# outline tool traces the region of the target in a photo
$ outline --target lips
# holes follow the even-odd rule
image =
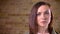
[[[41,21],[41,23],[46,23],[46,21]]]

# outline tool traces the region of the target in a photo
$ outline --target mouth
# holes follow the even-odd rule
[[[45,21],[41,21],[41,23],[48,23]]]

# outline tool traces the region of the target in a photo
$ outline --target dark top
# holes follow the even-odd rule
[[[52,28],[52,33],[50,34],[59,34],[53,29]],[[33,34],[32,32],[31,34]]]

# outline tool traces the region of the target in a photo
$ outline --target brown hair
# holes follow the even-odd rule
[[[39,2],[37,3],[36,3],[33,7],[31,11],[29,22],[29,32],[30,30],[29,34],[36,34],[38,30],[38,24],[36,23],[37,21],[37,14],[36,16],[38,8],[42,5],[48,5],[50,8],[50,4],[49,4],[45,2]],[[52,28],[51,26],[53,18],[52,11],[51,13],[51,20],[48,26],[48,29],[50,33],[51,34]]]

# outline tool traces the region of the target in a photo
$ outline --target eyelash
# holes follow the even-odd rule
[[[49,14],[49,12],[45,12],[45,14]]]
[[[48,12],[43,13],[49,15],[49,12]],[[38,13],[37,16],[42,14],[40,13]]]
[[[40,13],[38,13],[37,16],[42,14]]]

